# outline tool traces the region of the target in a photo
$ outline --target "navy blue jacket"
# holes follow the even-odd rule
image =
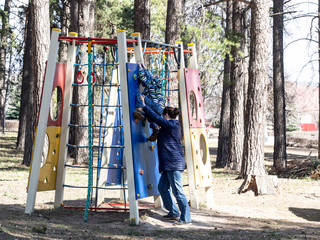
[[[168,171],[183,171],[185,168],[185,162],[183,154],[181,147],[181,129],[178,120],[173,119],[167,120],[163,118],[153,111],[150,107],[146,105],[143,109],[149,121],[153,121],[154,122],[161,127],[157,140],[158,151],[159,161],[159,172]]]

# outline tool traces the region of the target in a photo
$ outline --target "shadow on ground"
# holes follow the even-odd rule
[[[289,208],[290,211],[297,216],[309,221],[318,222],[320,222],[320,209],[301,208]]]

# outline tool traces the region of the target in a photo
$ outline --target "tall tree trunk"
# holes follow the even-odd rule
[[[80,0],[78,1],[72,0],[70,8],[75,11],[71,11],[71,32],[78,32],[80,37],[94,37],[94,0]],[[88,146],[88,129],[86,128],[76,127],[78,128],[71,128],[70,136],[70,140],[72,144],[79,146]],[[72,122],[79,125],[83,125],[88,126],[88,107],[73,107],[72,112]],[[73,94],[73,103],[81,105],[88,105],[88,87],[78,86],[74,87]],[[87,163],[88,161],[88,148],[76,148],[74,149],[70,149],[71,156],[75,158],[75,163],[79,164],[84,162]],[[82,45],[80,51],[84,54],[81,60],[81,64],[87,64],[88,62],[87,46]],[[82,71],[84,71],[85,75],[89,74],[87,67],[82,66]]]
[[[243,54],[247,52],[246,50],[247,46],[246,31],[246,4],[238,1],[233,1],[233,12],[232,16],[233,28],[233,34],[235,38],[239,40],[240,45],[239,47],[233,46],[231,50],[231,53],[233,57],[233,61],[231,63],[231,82],[230,97],[231,101],[230,108],[230,126],[229,145],[228,168],[240,171],[241,167],[243,151],[244,127],[244,87],[248,77],[248,64],[246,56],[241,56],[241,52]]]
[[[183,5],[182,0],[168,0],[167,7],[166,32],[165,30],[165,43],[172,44],[174,44],[180,37],[180,31],[181,33],[180,26],[181,22],[182,12]]]
[[[6,74],[6,59],[8,42],[9,28],[9,20],[11,4],[11,0],[5,0],[4,11],[1,19],[2,23],[2,28],[0,38],[1,36],[0,43],[0,126],[2,133],[4,133],[5,123],[5,105],[7,92],[6,92],[8,81],[7,83]]]
[[[23,61],[22,79],[21,94],[20,104],[19,121],[19,126],[16,147],[19,150],[24,150],[25,142],[26,125],[27,121],[27,115],[28,109],[30,109],[29,105],[31,104],[32,100],[32,95],[30,94],[31,90],[33,76],[32,78],[32,62],[29,60],[32,59],[32,29],[31,31],[32,26],[31,3],[26,10],[26,20],[24,36],[25,42]]]
[[[273,21],[273,74],[274,96],[274,146],[273,165],[279,173],[280,171],[285,169],[287,164],[286,139],[286,131],[285,100],[285,93],[284,70],[283,47],[283,0],[273,0],[273,8],[274,12]]]
[[[217,154],[216,167],[225,167],[227,163],[228,155],[229,136],[230,128],[230,91],[231,77],[230,79],[231,63],[228,55],[227,54],[224,63],[224,75],[223,84],[222,101],[221,105],[220,124],[219,134],[218,141],[218,147]],[[226,28],[225,30],[226,34],[227,39],[231,33],[232,23],[232,6],[231,1],[227,1],[226,14]]]
[[[61,17],[60,15],[61,23],[61,35],[64,36],[68,36],[68,28],[70,25],[70,8],[69,1],[62,1],[62,7],[63,11],[61,11]],[[59,51],[59,61],[62,62],[66,62],[67,60],[67,42],[63,41],[60,42]]]
[[[318,51],[319,61],[318,59],[319,68],[318,72],[319,76],[319,88],[318,86],[319,92],[319,108],[318,125],[318,159],[320,159],[320,125],[319,127],[320,119],[320,15],[318,17]],[[320,14],[320,4],[320,0],[318,2],[318,14]]]
[[[25,143],[25,149],[24,153],[23,164],[30,165],[33,145],[35,133],[39,111],[41,93],[43,84],[47,57],[48,57],[50,31],[49,10],[49,0],[31,0],[32,30],[32,56],[31,60],[32,64],[30,71],[32,72],[31,87],[29,94],[31,95],[30,101],[32,103],[28,104],[26,122],[31,124],[26,124]]]
[[[266,171],[264,167],[264,135],[265,119],[266,97],[266,86],[268,75],[268,50],[269,28],[269,0],[253,0],[251,3],[251,30],[250,49],[249,72],[248,95],[245,118],[245,136],[243,154],[243,160],[242,173],[244,176],[251,175],[266,175]]]
[[[136,32],[140,32],[142,40],[143,39],[150,40],[150,0],[134,0],[134,31]]]

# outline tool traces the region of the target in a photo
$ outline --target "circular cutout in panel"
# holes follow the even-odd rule
[[[58,86],[53,90],[52,94],[50,106],[50,116],[53,121],[56,121],[60,115],[61,110],[62,106],[62,91],[60,87]]]
[[[206,165],[207,161],[207,147],[205,138],[203,134],[201,134],[200,137],[199,141],[200,147],[200,153],[203,164]]]
[[[45,164],[48,156],[49,148],[49,138],[47,133],[46,133],[44,141],[43,149],[42,154],[40,168],[42,168]]]
[[[192,119],[195,121],[197,121],[197,109],[196,96],[192,90],[190,93],[189,101],[191,114],[192,115]]]

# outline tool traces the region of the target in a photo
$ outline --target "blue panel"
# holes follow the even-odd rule
[[[133,113],[135,109],[135,101],[136,95],[138,91],[138,64],[127,63],[128,89],[129,106],[130,116],[131,134],[133,157],[135,184],[136,197],[137,199],[160,194],[158,193],[157,186],[160,178],[157,148],[156,142],[148,142],[147,139],[152,131],[149,127],[149,123],[140,121],[136,123],[133,117]]]
[[[121,179],[123,172],[124,171],[119,168],[123,165],[123,149],[117,148],[111,148],[110,151],[109,162],[109,166],[107,167],[120,167],[117,169],[109,169],[108,172],[107,182],[106,185],[115,184],[121,184]],[[114,128],[112,137],[112,141],[111,146],[123,146],[123,128]],[[122,125],[121,115],[122,116],[121,112],[118,108],[115,115],[114,126],[117,126]],[[117,102],[117,105],[119,105],[120,99],[120,95]]]

